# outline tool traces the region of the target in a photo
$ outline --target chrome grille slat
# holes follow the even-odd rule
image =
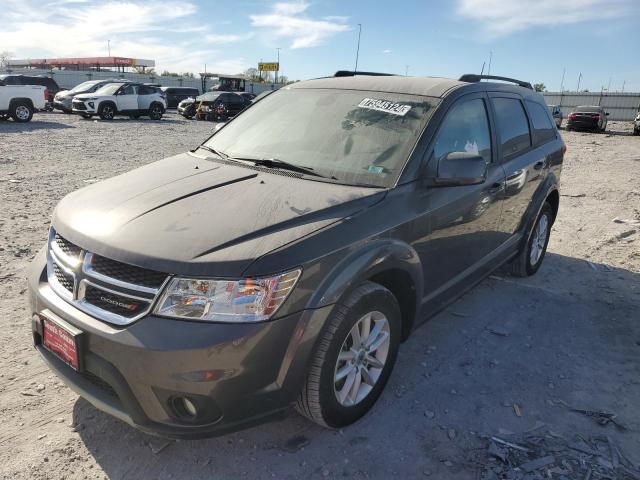
[[[101,320],[118,325],[127,325],[147,314],[151,309],[158,295],[171,277],[167,274],[126,264],[87,252],[60,236],[51,228],[49,235],[47,262],[47,275],[50,286],[63,298],[81,310]],[[97,269],[95,259],[100,259]],[[132,283],[137,280],[143,283]]]

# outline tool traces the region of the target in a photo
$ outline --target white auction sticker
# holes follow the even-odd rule
[[[403,116],[411,109],[411,105],[405,105],[385,100],[365,98],[360,102],[359,107],[383,112],[388,113],[395,115]]]

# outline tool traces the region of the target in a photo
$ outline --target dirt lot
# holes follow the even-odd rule
[[[489,435],[505,439],[535,428],[572,442],[579,436],[592,446],[598,437],[616,445],[636,467],[640,462],[640,222],[640,138],[630,136],[630,125],[611,122],[609,135],[562,132],[568,147],[562,180],[561,207],[544,264],[536,276],[525,280],[498,275],[491,277],[413,334],[403,346],[391,381],[375,409],[355,426],[339,431],[322,430],[293,413],[281,421],[223,437],[200,441],[167,442],[141,433],[99,411],[75,395],[52,375],[31,346],[30,321],[26,308],[25,277],[29,261],[44,243],[53,206],[66,194],[87,184],[193,147],[210,133],[213,125],[169,115],[162,122],[119,120],[110,123],[83,120],[59,114],[37,114],[29,125],[0,122],[0,413],[0,479],[164,478],[423,478],[500,478],[500,461],[486,454]],[[624,461],[622,456],[606,460],[573,451],[594,474],[591,478],[630,478],[618,474],[605,477],[596,472]],[[613,413],[626,431],[610,423],[603,425],[569,407]],[[543,478],[576,478],[555,452],[555,467]]]

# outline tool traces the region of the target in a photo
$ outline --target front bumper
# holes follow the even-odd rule
[[[599,128],[599,121],[589,121],[571,120],[567,120],[566,128],[581,129],[586,130],[595,130]]]
[[[66,100],[54,99],[53,106],[54,108],[62,111],[67,113],[72,111],[72,101],[70,100]]]
[[[281,413],[295,400],[306,378],[308,362],[316,340],[331,310],[331,306],[300,312],[267,322],[252,324],[219,324],[173,320],[149,315],[124,328],[117,328],[96,319],[73,307],[55,293],[46,282],[45,255],[42,251],[34,261],[29,279],[29,288],[34,344],[49,365],[67,385],[98,408],[144,431],[165,436],[180,438],[196,438],[222,434],[256,424]],[[84,370],[76,372],[42,346],[42,329],[40,315],[65,322],[82,331],[80,354]],[[175,399],[185,396],[195,402],[201,413],[195,420],[182,418],[173,406]]]

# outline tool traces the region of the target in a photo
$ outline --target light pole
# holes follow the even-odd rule
[[[577,88],[577,92],[579,92],[580,86],[582,75],[581,71],[579,74]]]
[[[561,81],[560,92],[562,92],[564,88],[564,80],[566,71],[566,67],[564,68],[563,69],[562,79]]]
[[[110,48],[110,40],[107,40],[108,44],[108,56],[111,57]]]
[[[356,74],[358,66],[359,49],[360,45],[361,31],[362,24],[358,24],[359,29],[357,45],[357,49],[355,62],[354,75]]]
[[[408,72],[410,65],[406,65],[405,68],[405,76],[408,76]]]
[[[279,46],[277,49],[276,47],[277,53],[277,67],[278,69],[276,70],[275,81],[276,85],[278,82],[279,64],[280,63],[279,58],[279,53],[281,49]]]

